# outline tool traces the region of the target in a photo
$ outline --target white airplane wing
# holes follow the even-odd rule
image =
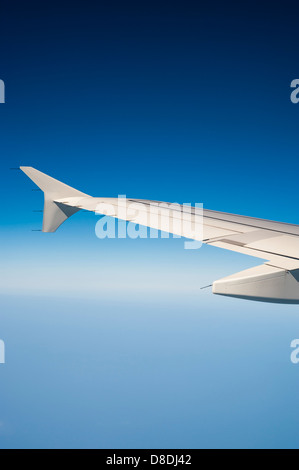
[[[92,197],[60,182],[31,167],[19,167],[44,193],[44,203],[43,232],[54,232],[70,216],[82,209],[99,213],[126,220],[155,229],[161,230],[218,247],[245,254],[266,260],[264,264],[224,278],[213,283],[213,293],[252,300],[286,303],[299,303],[299,225],[290,224],[196,208],[190,208],[180,205],[147,200]]]

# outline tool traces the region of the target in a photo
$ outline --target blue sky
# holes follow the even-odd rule
[[[198,289],[217,279],[258,264],[260,260],[206,246],[196,251],[183,249],[183,240],[98,240],[95,235],[96,215],[82,212],[69,219],[54,235],[30,231],[41,228],[41,220],[42,196],[24,174],[8,168],[30,165],[90,195],[114,197],[121,193],[131,197],[180,202],[202,203],[206,208],[288,222],[298,223],[297,194],[299,140],[298,135],[299,106],[290,102],[290,82],[298,76],[298,28],[292,2],[280,9],[262,2],[258,7],[250,3],[201,5],[196,2],[173,2],[133,4],[84,2],[84,6],[29,3],[5,6],[0,18],[1,52],[0,78],[6,83],[6,103],[0,106],[1,193],[2,197],[1,232],[0,337],[6,344],[6,365],[0,365],[0,447],[75,447],[130,448],[267,447],[298,447],[295,428],[299,418],[295,400],[299,382],[299,367],[290,362],[290,342],[299,336],[299,319],[297,306],[262,304],[213,296],[210,290]]]

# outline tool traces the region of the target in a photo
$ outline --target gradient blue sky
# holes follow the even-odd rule
[[[290,82],[298,76],[298,27],[294,2],[284,3],[283,9],[267,2],[217,3],[183,2],[108,2],[80,2],[73,5],[28,2],[2,5],[0,21],[1,53],[0,76],[6,83],[6,103],[0,106],[0,140],[2,209],[0,239],[1,243],[0,336],[6,343],[6,365],[0,365],[0,447],[79,447],[130,448],[271,447],[297,447],[299,367],[290,362],[290,340],[299,337],[299,307],[253,303],[213,296],[209,289],[201,291],[200,286],[259,263],[256,259],[206,246],[197,251],[183,250],[183,240],[98,240],[94,232],[97,216],[79,212],[53,235],[30,231],[41,227],[41,214],[32,211],[42,208],[42,193],[31,191],[34,186],[22,173],[8,169],[22,165],[32,166],[93,196],[126,196],[180,202],[202,202],[206,208],[294,223],[298,223],[297,189],[299,164],[299,106],[290,102]]]

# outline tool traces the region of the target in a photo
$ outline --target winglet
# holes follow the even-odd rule
[[[42,232],[55,232],[58,227],[69,217],[81,209],[74,207],[70,207],[58,202],[55,202],[55,200],[67,197],[81,196],[82,197],[88,197],[88,195],[69,186],[31,167],[21,166],[20,168],[44,193],[44,204],[43,225]]]

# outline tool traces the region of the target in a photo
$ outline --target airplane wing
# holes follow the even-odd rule
[[[60,182],[31,167],[19,167],[44,193],[44,203],[43,232],[53,232],[69,217],[81,209],[103,214],[174,234],[211,245],[263,259],[265,263],[258,266],[224,278],[213,283],[213,293],[228,296],[252,300],[285,303],[299,303],[299,225],[290,224],[237,215],[157,201],[134,199],[92,197]]]

